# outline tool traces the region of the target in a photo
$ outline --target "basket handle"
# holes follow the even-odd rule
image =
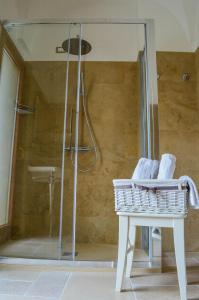
[[[159,190],[184,190],[188,188],[185,186],[164,186],[152,187],[141,185],[134,183],[133,183],[132,187],[139,188],[137,189],[148,191],[152,191],[154,193],[158,192],[156,191]]]
[[[149,187],[141,185],[135,184],[134,183],[134,187],[139,189],[140,190],[145,191],[149,192],[147,191],[153,191],[151,192],[156,193],[158,189],[157,187]]]

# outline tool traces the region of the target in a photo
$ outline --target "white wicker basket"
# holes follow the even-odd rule
[[[167,180],[163,181],[157,180],[130,180],[123,179],[119,180],[113,180],[115,199],[115,210],[118,212],[150,213],[161,214],[178,214],[182,215],[187,213],[187,197],[188,193],[186,183],[181,180]]]

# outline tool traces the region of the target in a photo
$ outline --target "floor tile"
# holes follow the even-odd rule
[[[178,285],[178,281],[177,274],[176,272],[164,272],[166,273],[161,273],[149,274],[151,273],[145,274],[133,275],[131,278],[131,283],[134,285],[156,286],[167,286]],[[199,270],[190,270],[192,271],[187,271],[187,281],[189,285],[198,285],[199,287]]]
[[[40,273],[39,271],[29,270],[25,270],[18,268],[10,266],[12,267],[5,266],[7,267],[3,266],[5,265],[0,265],[0,279],[20,280],[28,281],[32,281],[37,279]]]
[[[56,298],[51,298],[41,297],[37,296],[39,297],[26,296],[22,296],[6,295],[0,295],[0,300],[59,300]]]
[[[46,267],[38,267],[2,265],[0,269],[0,276],[5,276],[5,278],[0,277],[0,300],[87,300],[160,300],[180,300],[178,282],[176,272],[158,273],[144,273],[142,269],[143,274],[138,275],[137,270],[131,279],[125,279],[124,291],[120,293],[115,291],[115,283],[116,275],[113,269],[94,271],[90,269],[86,271],[79,271],[68,273],[64,270],[50,269]],[[188,300],[199,300],[199,269],[187,269],[188,285]],[[24,280],[25,275],[31,281]],[[31,276],[32,271],[36,273]]]
[[[67,280],[69,275],[67,272],[61,271],[55,271],[53,272],[42,272],[39,277],[30,288],[26,294],[26,296],[33,296],[48,297],[52,297],[57,298],[55,297],[60,297],[62,293]]]
[[[193,271],[189,271],[187,272],[187,276],[188,284],[191,285],[195,285],[199,286],[199,269]]]
[[[163,257],[163,265],[166,266],[176,266],[176,261],[175,257],[169,256],[167,257]],[[192,267],[199,266],[199,260],[195,259],[197,258],[191,257],[187,257],[186,260],[186,266],[188,267]]]
[[[153,287],[153,286],[148,287],[140,286],[139,285],[135,288],[134,288],[136,299],[137,300],[180,300],[180,297],[179,290],[178,286],[163,286],[159,287],[157,286]],[[192,287],[188,287],[188,299],[191,300],[199,300],[199,288],[195,286],[190,286]]]
[[[115,272],[108,273],[102,272],[78,272],[76,273],[72,273],[66,286],[61,300],[75,300],[79,299],[84,300],[135,300],[131,285],[129,280],[125,281],[124,291],[121,293],[115,291]]]
[[[134,287],[135,286],[139,285],[150,286],[158,286],[177,285],[178,283],[177,275],[174,271],[173,273],[162,273],[148,274],[134,275],[131,277],[131,281]]]
[[[199,252],[194,252],[186,251],[186,257],[188,258],[192,257],[190,258],[198,258],[199,260]],[[167,252],[163,252],[163,257],[175,257],[175,253],[172,251],[165,251]]]
[[[0,282],[0,294],[17,295],[24,295],[25,293],[28,289],[31,286],[32,282],[24,281],[13,280],[1,279]]]

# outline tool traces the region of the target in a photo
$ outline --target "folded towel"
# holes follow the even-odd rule
[[[146,158],[143,158],[139,159],[138,163],[133,173],[132,178],[133,179],[141,180],[142,179],[152,179],[157,178],[158,171],[159,167],[159,162],[155,160],[153,160]]]
[[[151,175],[150,178],[153,179],[157,179],[158,174],[159,170],[159,161],[157,160],[153,160],[152,163]]]
[[[192,179],[188,176],[182,176],[178,179],[186,181],[188,185],[189,189],[189,199],[188,197],[189,206],[196,209],[199,209],[199,196],[198,191],[196,185]]]
[[[132,178],[133,179],[150,179],[151,170],[152,166],[152,160],[145,158],[140,158],[136,167],[133,173]]]
[[[161,158],[159,169],[158,178],[159,179],[163,180],[168,179],[172,179],[173,177],[176,165],[176,157],[174,155],[170,154],[163,154]]]

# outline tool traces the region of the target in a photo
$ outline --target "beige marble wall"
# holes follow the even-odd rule
[[[137,64],[133,63],[101,62],[90,62],[85,64],[84,68],[86,84],[86,90],[88,94],[88,107],[89,113],[99,150],[100,159],[93,171],[86,173],[79,173],[79,179],[77,217],[77,240],[82,241],[94,242],[117,243],[118,228],[117,223],[118,219],[115,215],[112,182],[112,178],[129,178],[131,175],[138,158],[138,130],[137,85],[138,81]]]
[[[40,235],[47,235],[49,228],[49,196],[48,183],[42,183],[34,182],[28,169],[29,165],[38,166],[61,166],[61,153],[62,141],[61,137],[63,132],[62,128],[63,120],[63,106],[65,94],[64,91],[64,81],[59,79],[65,78],[65,67],[63,63],[34,62],[34,63],[29,62],[25,64],[25,72],[23,82],[23,86],[22,103],[28,105],[34,109],[33,115],[20,115],[18,142],[17,155],[15,194],[13,212],[13,220],[12,233],[15,238],[20,237]],[[55,185],[55,202],[53,207],[54,213],[53,217],[56,219],[59,211],[59,200],[60,182]],[[55,221],[54,229],[57,231],[58,225]]]
[[[197,87],[199,83],[196,70],[195,61],[196,57],[194,53],[183,53],[161,52],[157,54],[158,66],[158,71],[160,78],[158,82],[159,94],[159,113],[160,135],[160,153],[169,152],[177,156],[177,168],[174,176],[177,178],[182,175],[186,174],[192,177],[199,185],[199,163],[198,159],[199,151],[199,99],[197,93]],[[186,221],[186,249],[189,251],[199,251],[199,246],[198,236],[199,216],[198,211],[190,211],[190,212]],[[163,235],[163,247],[164,251],[173,249],[173,238],[170,230],[164,230]],[[182,73],[190,73],[190,81],[182,81]]]
[[[112,184],[112,179],[130,177],[138,156],[138,75],[137,64],[133,63],[105,62],[86,62],[83,66],[87,99],[87,107],[99,150],[100,157],[94,169],[87,173],[78,173],[77,236],[78,242],[98,242],[117,243],[117,218],[114,211]],[[24,103],[29,104],[35,107],[35,113],[31,116],[21,116],[17,163],[16,199],[15,197],[13,235],[17,237],[47,235],[49,226],[49,217],[48,188],[46,184],[33,183],[27,169],[28,165],[52,165],[60,166],[62,133],[63,129],[63,113],[65,74],[65,64],[61,62],[31,62],[26,64],[23,99]],[[199,183],[198,147],[199,143],[199,92],[199,53],[182,53],[161,52],[157,53],[159,79],[158,83],[159,93],[160,149],[160,153],[169,152],[174,153],[177,157],[177,168],[175,176],[178,177],[183,174],[188,174]],[[64,234],[71,237],[73,183],[73,168],[70,153],[66,153],[65,180],[64,229]],[[197,234],[199,219],[197,211],[191,211],[186,221],[186,242],[187,250],[198,251],[199,245]],[[77,65],[72,62],[70,72],[70,79],[68,120],[70,118],[71,110],[75,111],[75,98]],[[80,110],[80,145],[91,145],[83,113],[82,104]],[[54,207],[54,234],[58,234],[60,186],[57,182],[56,189],[56,197]],[[93,153],[81,154],[79,156],[80,167],[86,168],[94,159]],[[170,231],[164,231],[163,240],[164,251],[173,249],[172,235]],[[183,72],[190,73],[191,77],[189,81],[181,81]],[[69,128],[67,134],[67,145],[69,142]]]
[[[196,76],[196,87],[198,100],[199,102],[199,46],[195,53],[195,60]]]
[[[138,157],[138,101],[137,96],[138,81],[137,64],[121,62],[87,62],[82,65],[85,76],[85,83],[87,107],[98,149],[98,159],[96,165],[91,171],[84,173],[78,172],[77,219],[77,242],[116,243],[118,231],[117,220],[114,210],[114,203],[112,183],[112,178],[130,178]],[[20,123],[17,162],[17,175],[14,208],[13,237],[36,236],[48,235],[49,219],[48,185],[44,183],[34,183],[27,169],[29,165],[51,165],[60,166],[61,160],[61,148],[63,129],[63,121],[65,82],[65,62],[30,62],[25,64],[23,102],[35,108],[35,114],[28,116],[21,116]],[[71,153],[66,153],[65,160],[65,190],[63,232],[70,239],[71,235],[73,192],[73,165],[71,159]],[[69,125],[72,108],[73,110],[73,124],[74,126],[76,91],[76,85],[77,63],[71,63],[69,81],[68,120]],[[80,109],[79,144],[92,146],[81,103]],[[59,218],[60,183],[56,183],[53,220],[54,228],[54,235],[58,234]],[[79,154],[79,168],[90,168],[95,157],[93,152]],[[67,146],[69,143],[70,131],[68,125],[67,134]]]
[[[99,150],[100,158],[92,171],[78,174],[77,233],[77,242],[95,242],[116,243],[118,230],[113,201],[112,178],[121,178],[130,177],[139,155],[138,142],[138,77],[137,63],[101,62],[86,62],[83,67],[87,97],[88,110]],[[34,183],[28,171],[28,165],[50,165],[61,166],[61,158],[66,65],[62,62],[26,62],[23,86],[22,103],[29,105],[35,109],[34,115],[20,116],[16,172],[15,196],[13,210],[12,237],[21,238],[28,236],[47,236],[49,228],[49,208],[48,187],[47,183]],[[159,78],[158,84],[159,94],[160,153],[169,152],[176,154],[177,159],[177,167],[175,177],[185,174],[190,175],[199,185],[199,165],[198,161],[199,145],[199,49],[194,53],[157,52]],[[64,234],[71,237],[73,183],[73,168],[70,153],[66,153],[65,180]],[[186,221],[186,248],[190,251],[199,251],[198,231],[199,221],[198,211],[191,210]],[[73,62],[70,67],[69,98],[69,104],[68,119],[70,116],[71,109],[75,110],[77,65]],[[53,212],[54,236],[58,234],[59,219],[60,183],[56,182]],[[80,145],[90,145],[88,132],[81,104],[80,117]],[[165,230],[163,234],[163,247],[164,251],[173,249],[173,241],[171,231]],[[93,153],[79,154],[79,163],[81,167],[88,167],[94,158]],[[4,242],[8,237],[7,230],[1,230],[0,240]],[[182,73],[191,73],[190,81],[182,81]],[[69,130],[67,130],[67,144],[69,141]]]

